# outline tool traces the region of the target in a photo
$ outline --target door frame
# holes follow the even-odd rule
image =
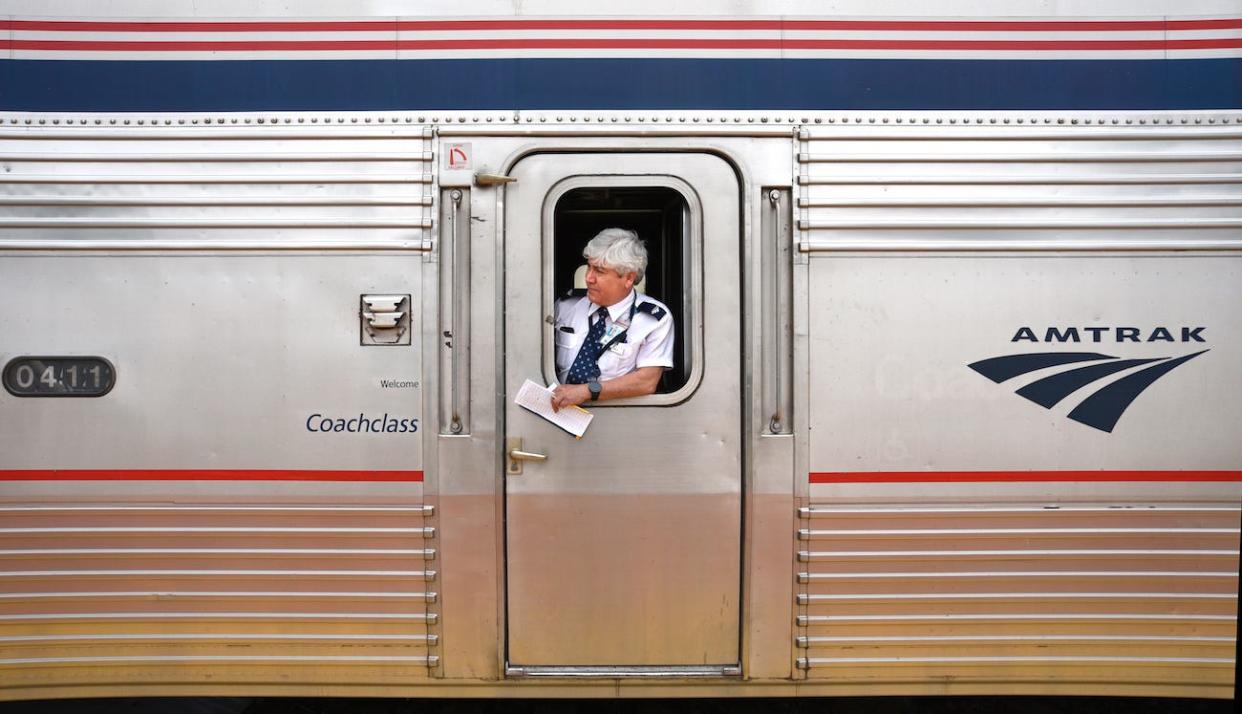
[[[503,198],[498,255],[501,265],[501,352],[497,357],[502,387],[498,448],[502,484],[503,540],[501,576],[503,598],[501,620],[501,659],[508,677],[557,676],[592,677],[740,677],[747,636],[745,625],[747,607],[746,586],[748,460],[746,417],[751,399],[743,390],[746,365],[747,306],[743,278],[746,271],[745,176],[731,156],[715,147],[693,146],[661,147],[658,151],[627,146],[610,147],[562,146],[554,147],[527,147],[504,162],[506,176],[525,160],[535,156],[562,154],[599,154],[602,161],[613,155],[693,154],[719,159],[730,171],[736,203],[736,233],[733,237],[738,297],[734,319],[737,378],[736,469],[737,498],[736,599],[737,616],[735,664],[722,666],[662,665],[586,667],[570,665],[552,667],[512,665],[509,655],[512,634],[510,598],[511,572],[509,514],[509,488],[505,471],[505,445],[512,431],[507,415],[510,385],[506,358],[508,321],[503,307],[508,301],[510,210],[508,190]],[[548,256],[556,204],[566,192],[609,178],[612,185],[671,187],[683,196],[689,209],[688,229],[692,224],[687,257],[694,280],[690,286],[692,329],[686,330],[686,339],[692,339],[692,362],[686,383],[671,394],[613,401],[596,407],[643,406],[674,406],[690,399],[701,386],[707,348],[703,318],[706,281],[704,257],[708,235],[703,226],[705,209],[698,189],[673,171],[654,173],[623,173],[573,174],[554,181],[541,199],[540,216],[541,310],[550,316],[555,298],[551,293],[553,262]],[[548,329],[543,330],[541,365],[545,377],[555,376],[554,351],[548,347]]]

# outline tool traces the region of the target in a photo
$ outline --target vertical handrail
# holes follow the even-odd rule
[[[769,213],[761,238],[763,242],[761,257],[764,263],[762,272],[764,283],[764,346],[764,413],[767,418],[767,429],[770,434],[790,433],[789,409],[791,398],[789,366],[791,362],[785,334],[789,328],[789,253],[788,226],[785,220],[785,212],[788,205],[788,190],[774,188],[766,191]]]
[[[461,189],[455,189],[449,194],[452,202],[450,233],[454,244],[451,271],[452,297],[451,320],[452,330],[456,331],[460,317],[459,269],[458,250],[458,221],[461,208],[462,193]],[[459,383],[457,371],[457,360],[454,356],[451,377],[451,419],[449,429],[452,434],[460,434],[463,429],[459,408]]]
[[[770,282],[774,285],[769,305],[774,314],[767,315],[776,327],[773,343],[773,383],[776,400],[769,412],[768,429],[774,433],[780,433],[783,421],[780,396],[781,374],[781,355],[785,353],[781,349],[781,338],[780,311],[780,238],[784,235],[780,223],[780,191],[774,189],[768,192],[768,203],[773,211],[773,219],[770,224],[773,228],[773,251],[776,262],[773,267],[773,278]]]
[[[447,225],[447,233],[441,240],[440,314],[441,418],[441,434],[461,435],[469,431],[469,401],[462,398],[468,380],[469,358],[468,296],[469,230],[468,220],[463,218],[463,211],[468,204],[467,193],[461,189],[452,189],[447,192],[448,201],[443,202],[447,212],[443,225]]]

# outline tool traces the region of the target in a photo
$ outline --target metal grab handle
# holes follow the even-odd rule
[[[460,244],[458,232],[458,218],[460,213],[463,194],[461,190],[454,190],[449,194],[453,204],[450,236],[453,242],[452,253],[451,278],[452,293],[451,322],[450,330],[444,335],[451,340],[457,340],[460,322],[460,300],[456,299],[459,295],[460,284],[458,247]],[[452,355],[451,384],[451,418],[449,430],[453,434],[461,434],[463,427],[459,406],[458,352]]]
[[[768,365],[772,372],[772,392],[769,396],[769,428],[772,433],[781,433],[784,421],[781,407],[780,390],[782,373],[780,360],[783,353],[781,342],[782,333],[780,319],[780,265],[773,265],[774,279],[770,280],[771,297],[769,306],[771,313],[768,317],[774,320],[775,330],[775,343],[774,354],[776,358]],[[772,228],[774,243],[783,237],[781,222],[781,193],[777,190],[771,190],[768,197],[772,211]],[[779,262],[781,252],[778,248],[775,252],[776,261]]]
[[[509,458],[513,460],[522,460],[543,461],[547,459],[547,455],[534,452],[530,452],[517,449],[510,449],[508,453]]]
[[[792,372],[788,351],[789,312],[792,306],[790,292],[789,227],[784,217],[791,197],[787,188],[773,188],[766,193],[770,211],[762,225],[762,309],[765,319],[762,327],[763,355],[762,407],[767,421],[767,434],[787,434],[791,432],[790,415],[792,388],[791,382]]]
[[[470,247],[469,192],[461,189],[442,191],[439,281],[439,357],[440,433],[444,435],[468,435],[470,431],[469,373],[470,363],[470,295]]]

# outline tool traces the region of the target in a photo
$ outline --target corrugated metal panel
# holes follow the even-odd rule
[[[241,682],[394,683],[432,676],[437,664],[436,543],[432,507],[422,502],[421,487],[396,488],[385,499],[360,487],[353,495],[325,497],[312,487],[213,489],[189,479],[183,488],[123,481],[103,492],[66,482],[54,501],[22,486],[7,489],[0,501],[0,680],[16,689],[100,684]],[[282,250],[428,251],[434,204],[433,131],[422,125],[375,125],[376,117],[324,127],[237,116],[192,127],[184,120],[98,119],[86,125],[0,128],[0,251],[164,251]],[[91,432],[112,434],[110,448],[94,452],[100,466],[158,463],[159,467],[217,464],[216,456],[181,445],[175,457],[161,456],[164,434],[127,427],[124,414],[154,415],[169,423],[195,391],[179,387],[167,403],[149,381],[144,391],[110,397],[111,419],[95,415]],[[274,447],[233,438],[221,449],[246,468],[298,466],[297,459],[332,466],[293,441]],[[232,267],[193,257],[200,262],[164,265],[164,281],[221,311],[238,291],[177,281],[178,276],[216,273],[227,287]],[[207,390],[244,383],[219,356],[228,342],[208,335],[190,344],[212,367],[202,378]],[[250,330],[256,352],[292,355],[308,343],[328,351],[303,322],[296,339]],[[130,375],[172,371],[170,352],[141,348],[141,335],[126,344]],[[350,287],[334,332],[356,346],[356,292]],[[265,405],[293,403],[298,426],[303,418],[301,394],[277,386],[256,399]],[[384,449],[373,445],[364,453],[342,451],[337,463],[356,468],[384,462]],[[152,323],[167,317],[167,290],[146,293]],[[84,271],[136,280],[140,271],[96,263]],[[80,289],[102,304],[120,291],[105,281]],[[253,294],[290,296],[297,288],[269,280]],[[105,351],[113,342],[83,331],[79,341]],[[333,394],[318,371],[308,381],[321,397]],[[405,446],[403,466],[419,466],[418,446]],[[342,389],[346,401],[365,412],[359,389]],[[243,320],[233,308],[213,314],[234,327]],[[357,364],[375,371],[377,353],[360,354]],[[332,256],[338,273],[352,256]],[[57,424],[73,423],[74,415],[59,414]],[[317,279],[303,268],[304,283]]]
[[[429,249],[432,218],[433,159],[430,128],[421,126],[347,127],[262,126],[181,128],[120,126],[0,130],[0,232],[0,247],[14,249],[183,249],[306,248]]]
[[[799,138],[799,251],[811,260],[811,334],[829,367],[812,373],[811,425],[818,438],[811,445],[811,471],[989,470],[999,463],[1051,468],[1138,468],[1156,463],[1142,448],[1155,432],[1130,430],[1107,451],[1083,449],[1080,432],[1042,433],[1039,447],[1009,440],[975,401],[945,398],[955,375],[976,354],[995,354],[945,325],[968,325],[1010,344],[1012,322],[1025,302],[1064,316],[1107,313],[1102,305],[1131,304],[1146,284],[1097,277],[1139,251],[1242,250],[1242,135],[1236,128],[1202,125],[1157,127],[1119,116],[1111,126],[1074,126],[1081,119],[1009,116],[1002,119],[930,116],[884,126],[865,119],[803,129]],[[1122,686],[1143,683],[1230,687],[1233,679],[1237,608],[1239,510],[1235,500],[1212,504],[1183,493],[1118,498],[1127,507],[1089,506],[1081,488],[1058,508],[1017,502],[1002,506],[1003,492],[984,484],[957,503],[936,484],[916,484],[916,507],[882,506],[909,495],[860,486],[850,492],[858,506],[826,503],[827,488],[800,512],[797,664],[808,678],[858,682],[1072,682]],[[1035,278],[998,291],[996,281],[1014,278],[1014,263],[984,262],[1020,251],[1040,253],[1021,265]],[[887,279],[880,293],[901,282],[901,302],[864,295],[860,284]],[[885,273],[881,260],[963,252],[945,260],[907,261]],[[1067,251],[1099,251],[1071,268],[1050,266]],[[1001,307],[992,312],[963,309],[958,298]],[[941,288],[969,270],[970,290]],[[1225,325],[1212,311],[1199,309],[1194,318]],[[989,505],[964,505],[984,492],[991,494]],[[879,354],[899,379],[873,366]],[[1203,467],[1179,453],[1177,468]],[[1051,288],[1045,293],[1030,289],[1038,279]],[[1070,282],[1098,278],[1088,289]]]
[[[1134,507],[949,506],[919,508],[813,505],[801,509],[797,662],[810,678],[916,680],[947,677],[989,681],[1065,680],[1122,683],[1139,681],[1228,685],[1232,680],[1236,631],[1240,508],[1235,506],[1150,504]]]
[[[1045,126],[980,126],[965,118],[956,126],[819,126],[802,130],[798,159],[800,249],[804,252],[867,250],[1003,250],[1242,248],[1242,133],[1229,127],[1157,128],[1150,127],[1092,128]]]
[[[70,504],[8,503],[0,508],[0,666],[5,682],[14,686],[83,685],[137,681],[273,681],[271,667],[280,668],[280,681],[309,681],[296,673],[298,668],[315,667],[314,681],[359,681],[340,666],[368,665],[368,681],[395,682],[430,676],[438,664],[434,508],[420,503],[345,503],[338,505],[251,503],[243,504],[183,503],[163,505],[96,503]]]

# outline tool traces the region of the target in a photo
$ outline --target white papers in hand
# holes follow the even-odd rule
[[[551,402],[554,391],[527,378],[515,396],[515,404],[532,412],[580,439],[588,427],[593,417],[591,413],[577,406],[563,408],[559,411],[553,411]]]

